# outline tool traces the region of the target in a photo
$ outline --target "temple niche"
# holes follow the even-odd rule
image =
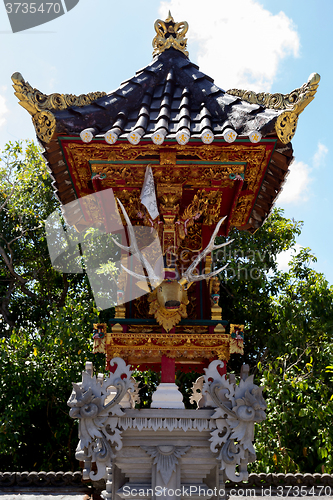
[[[212,254],[232,242],[227,238],[231,228],[254,233],[267,219],[286,179],[293,156],[291,141],[296,131],[299,115],[314,98],[320,79],[319,74],[312,74],[307,83],[287,94],[256,93],[238,89],[222,90],[189,59],[187,49],[187,22],[175,22],[170,13],[165,21],[156,20],[152,62],[111,93],[97,92],[78,96],[62,94],[46,95],[30,86],[18,72],[11,76],[19,103],[30,113],[50,170],[56,195],[61,203],[66,223],[80,236],[92,228],[109,237],[118,264],[103,283],[107,290],[98,290],[102,285],[92,266],[88,271],[97,304],[103,309],[115,305],[115,317],[107,324],[94,324],[94,352],[105,354],[108,376],[94,375],[92,365],[88,363],[68,402],[71,416],[80,421],[80,439],[76,457],[84,463],[84,480],[106,480],[105,499],[135,498],[133,491],[141,488],[145,496],[154,499],[157,487],[169,488],[168,498],[178,497],[176,490],[190,489],[192,496],[211,497],[210,490],[223,490],[226,480],[236,481],[247,480],[247,463],[255,460],[253,424],[264,420],[266,403],[245,364],[238,383],[233,375],[227,376],[227,362],[234,353],[243,354],[244,326],[223,318],[219,299],[220,279]],[[161,371],[161,382],[154,393],[150,409],[137,409],[139,403],[138,388],[131,375],[133,367]],[[185,409],[182,396],[175,383],[175,370],[195,370],[200,375],[193,388],[192,402],[197,404],[197,410]],[[226,237],[224,243],[216,244],[216,236]],[[224,495],[215,491],[215,497]]]

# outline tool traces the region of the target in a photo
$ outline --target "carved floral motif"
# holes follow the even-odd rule
[[[211,452],[219,452],[218,458],[221,464],[220,469],[224,471],[227,479],[237,482],[247,479],[247,463],[254,461],[256,457],[253,445],[254,437],[254,423],[266,420],[265,410],[267,406],[262,395],[263,387],[259,387],[253,383],[253,375],[248,376],[249,366],[244,364],[239,385],[218,371],[225,365],[221,361],[215,360],[205,370],[205,375],[196,381],[194,388],[195,392],[192,397],[192,402],[196,401],[201,408],[199,395],[206,396],[206,404],[216,406],[216,410],[212,417],[216,422],[216,429],[211,432]],[[237,465],[240,469],[236,472]]]
[[[184,358],[188,359],[201,358],[211,359],[216,356],[222,360],[229,360],[230,356],[230,345],[232,341],[230,335],[223,333],[191,333],[188,328],[185,333],[177,333],[173,335],[157,333],[140,333],[139,331],[135,333],[116,332],[108,333],[106,339],[98,339],[94,340],[94,352],[105,352],[108,360],[118,356],[127,359],[135,356],[136,360],[151,358],[159,359],[163,355],[173,358]]]
[[[121,432],[117,427],[118,418],[124,414],[120,404],[128,391],[134,392],[135,400],[138,401],[137,389],[131,376],[130,367],[120,358],[114,358],[110,364],[114,371],[106,378],[93,376],[93,364],[87,361],[85,370],[82,374],[82,383],[73,383],[73,391],[67,403],[71,409],[69,413],[72,418],[79,419],[79,442],[76,452],[76,458],[85,462],[83,474],[84,478],[98,480],[105,477],[107,465],[111,463],[114,453],[111,446],[115,446],[115,450],[120,450],[122,446],[121,437]],[[97,466],[97,473],[91,472],[91,462],[95,462]]]

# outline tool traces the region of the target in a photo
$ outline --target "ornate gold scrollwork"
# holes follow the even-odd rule
[[[157,33],[153,40],[152,44],[154,49],[153,54],[154,56],[163,52],[171,47],[182,52],[188,57],[188,51],[186,51],[187,43],[187,38],[184,37],[188,30],[188,24],[185,20],[176,24],[169,10],[168,18],[164,21],[157,19],[154,24],[154,28]]]
[[[233,214],[232,219],[232,224],[237,227],[240,227],[245,223],[247,215],[250,211],[250,209],[253,203],[253,198],[254,198],[252,194],[248,195],[245,195],[239,198],[239,200],[236,208]]]
[[[234,89],[228,90],[226,93],[239,97],[243,100],[253,104],[257,104],[269,109],[286,110],[278,118],[275,125],[275,129],[278,136],[282,143],[286,144],[290,142],[294,135],[297,127],[298,116],[313,99],[317,91],[320,80],[320,75],[314,72],[309,78],[307,83],[303,84],[304,85],[288,94],[283,94],[277,93],[273,94],[267,93],[256,93],[251,91]]]
[[[288,144],[294,136],[296,131],[298,120],[298,116],[295,112],[286,111],[280,115],[277,120],[275,126],[276,131],[279,138],[283,144]]]
[[[102,185],[108,188],[116,188],[121,185],[132,188],[141,189],[149,156],[160,154],[160,165],[152,165],[154,176],[157,185],[162,185],[170,191],[172,186],[182,186],[185,182],[195,188],[213,188],[213,182],[218,181],[219,189],[226,187],[233,187],[234,181],[230,178],[230,174],[243,174],[250,193],[248,203],[244,204],[245,198],[241,196],[242,208],[238,205],[234,214],[232,223],[237,226],[243,226],[250,215],[249,211],[251,207],[250,199],[254,200],[258,189],[272,149],[264,144],[242,144],[218,146],[213,145],[187,146],[186,151],[177,145],[170,144],[167,151],[153,144],[143,144],[139,147],[128,144],[120,143],[110,149],[108,145],[100,143],[88,144],[69,143],[64,141],[63,146],[71,172],[75,181],[76,190],[80,196],[87,194],[84,189],[91,177],[91,168],[93,173],[103,173],[107,175]],[[209,191],[212,198],[207,205],[208,209],[204,215],[206,224],[217,221],[220,201],[214,191]],[[214,161],[229,162],[218,165],[197,165],[191,168],[191,159],[187,165],[177,165],[175,159],[179,150],[182,155],[190,156],[206,162]],[[111,164],[115,161],[118,162],[122,160],[135,160],[143,157],[142,164]],[[187,223],[188,237],[194,230],[196,224]],[[199,237],[198,244],[189,246],[185,244],[186,248],[199,248],[201,239]],[[92,161],[90,170],[89,161]]]
[[[95,92],[78,96],[70,94],[56,94],[46,95],[34,88],[27,82],[24,79],[20,73],[16,72],[12,76],[13,85],[16,97],[20,100],[19,104],[26,109],[31,114],[38,138],[43,142],[48,143],[52,137],[56,127],[56,120],[51,110],[63,110],[75,105],[81,107],[86,105],[107,94],[104,92]]]
[[[261,92],[262,93],[256,93],[252,91],[236,89],[231,89],[227,91],[228,94],[236,96],[243,100],[252,104],[257,104],[269,109],[284,110],[295,110],[295,107],[305,100],[309,99],[303,108],[313,99],[319,85],[320,77],[317,73],[313,73],[309,78],[307,83],[303,84],[300,88],[294,90],[288,94],[275,93],[273,94]]]
[[[38,137],[42,142],[48,143],[51,139],[56,127],[56,121],[54,115],[49,111],[43,111],[37,112],[32,116],[33,123]]]
[[[127,213],[131,219],[135,219],[138,217],[138,213],[142,210],[142,206],[140,198],[140,190],[134,189],[130,191],[126,190],[117,191],[116,196],[126,208]],[[125,220],[122,216],[122,221],[123,225],[127,225]]]
[[[204,358],[209,359],[216,356],[222,360],[228,361],[230,357],[230,350],[231,340],[230,335],[222,333],[207,334],[203,333],[178,333],[174,335],[167,334],[147,333],[116,333],[112,332],[110,335],[110,340],[104,347],[108,359],[119,356],[125,359],[133,356],[137,360],[150,358],[153,359],[159,358],[163,354],[169,357],[190,359],[199,358]]]

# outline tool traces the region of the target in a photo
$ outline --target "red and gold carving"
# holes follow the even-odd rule
[[[185,358],[189,359],[200,358],[211,359],[216,357],[221,360],[228,361],[230,357],[230,335],[224,333],[204,334],[190,333],[178,334],[134,333],[117,333],[113,332],[107,335],[106,355],[108,360],[118,356],[126,360],[133,357],[139,361],[143,359],[153,362],[161,358],[162,354],[172,358]],[[100,347],[97,345],[98,339],[94,345],[94,352],[100,352]]]
[[[231,324],[230,327],[230,334],[231,338],[230,349],[230,353],[233,353],[244,354],[244,325],[235,324]]]
[[[250,215],[274,147],[274,141],[257,144],[240,143],[234,144],[217,143],[213,145],[194,143],[189,144],[185,147],[173,144],[161,146],[145,143],[136,146],[123,142],[111,146],[101,141],[96,140],[89,144],[68,138],[60,138],[66,160],[77,196],[84,196],[92,192],[88,186],[93,173],[105,174],[106,178],[101,181],[103,188],[111,188],[117,190],[141,190],[147,164],[151,165],[156,185],[163,185],[171,190],[176,185],[182,189],[183,193],[191,191],[193,195],[202,196],[202,189],[218,191],[221,195],[223,190],[233,190],[235,174],[244,177],[245,191],[241,193],[234,212],[231,223],[237,227],[245,226]],[[220,216],[225,215],[224,201],[229,197],[215,199],[211,191],[206,191],[206,196],[211,197],[203,214],[205,224],[214,225]],[[180,225],[177,238],[184,237],[184,222],[178,214]],[[185,204],[189,209],[190,201]],[[156,221],[146,222],[151,225]],[[181,162],[177,159],[181,155]],[[179,204],[178,200],[175,207]]]

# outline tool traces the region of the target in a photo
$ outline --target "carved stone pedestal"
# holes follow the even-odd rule
[[[183,397],[175,383],[160,383],[157,387],[156,391],[153,394],[152,399],[151,408],[167,408],[184,409]]]
[[[139,490],[145,490],[147,497],[153,499],[160,496],[166,498],[179,498],[187,494],[180,495],[178,491],[186,488],[194,493],[200,486],[203,494],[204,489],[218,487],[223,479],[220,475],[216,454],[210,450],[211,426],[215,426],[211,420],[214,410],[184,410],[149,409],[145,410],[125,410],[125,416],[119,423],[123,430],[122,435],[122,449],[117,453],[113,463],[113,498],[139,498]]]
[[[248,367],[244,364],[239,385],[233,378],[222,375],[223,362],[214,360],[205,371],[205,375],[195,382],[192,400],[197,402],[199,408],[195,410],[177,409],[134,409],[137,393],[130,369],[121,358],[113,358],[111,365],[114,371],[107,378],[92,375],[92,364],[88,362],[80,384],[73,384],[74,388],[68,403],[71,417],[80,419],[79,440],[76,458],[84,462],[84,478],[95,481],[106,480],[106,487],[102,497],[111,500],[147,498],[153,500],[160,498],[177,499],[189,497],[193,499],[220,498],[225,497],[224,484],[226,480],[243,481],[248,478],[247,463],[256,459],[253,444],[254,423],[264,420],[266,405],[262,397],[262,389],[253,383],[253,376],[248,376]],[[126,408],[121,406],[124,399]]]

